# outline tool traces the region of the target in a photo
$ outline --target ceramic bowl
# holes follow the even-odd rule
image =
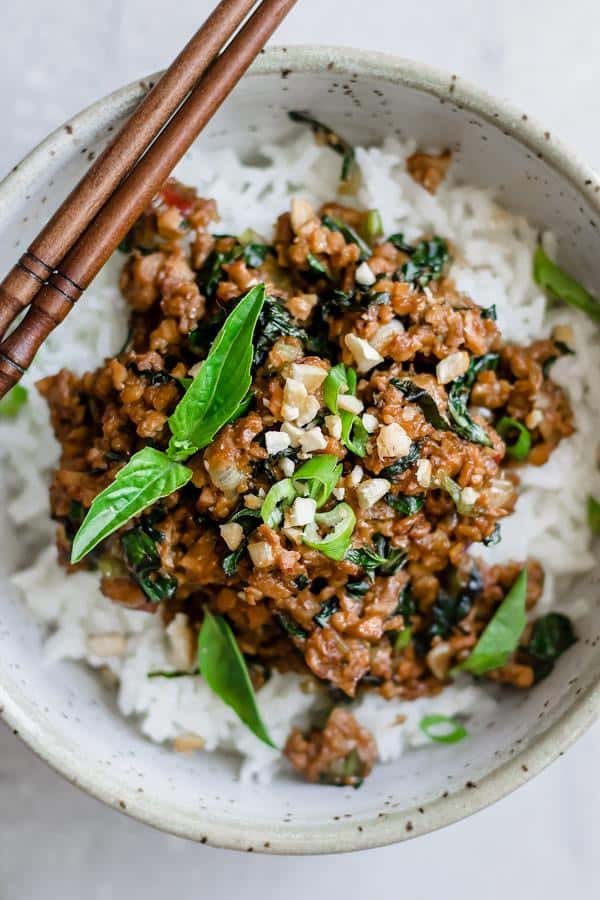
[[[378,767],[361,790],[325,788],[283,779],[270,786],[240,784],[235,778],[236,762],[218,754],[185,758],[142,738],[132,725],[115,714],[95,677],[83,667],[67,664],[48,667],[41,662],[40,635],[5,577],[0,572],[0,712],[20,737],[64,777],[108,804],[154,826],[203,843],[242,850],[300,854],[355,850],[403,840],[457,821],[515,789],[559,755],[587,728],[597,714],[600,695],[600,605],[592,603],[577,649],[563,657],[552,675],[529,693],[507,694],[492,721],[474,721],[469,745],[433,746],[407,754],[398,763]],[[233,145],[248,153],[261,142],[285,135],[290,126],[282,110],[307,107],[354,142],[373,143],[390,132],[416,137],[422,145],[450,146],[459,178],[494,188],[503,204],[558,234],[565,264],[589,283],[600,283],[598,240],[600,183],[596,176],[526,116],[452,77],[415,63],[373,53],[331,48],[283,47],[265,52],[200,139],[206,146]],[[148,89],[152,79],[127,86],[86,110],[48,138],[21,163],[0,186],[0,270],[6,270],[123,118]],[[598,570],[576,586],[581,597],[596,596]],[[2,534],[0,557],[6,560],[12,536]]]

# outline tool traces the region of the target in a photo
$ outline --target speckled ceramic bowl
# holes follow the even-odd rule
[[[587,728],[597,714],[600,694],[600,605],[579,628],[588,637],[563,658],[552,675],[530,693],[506,696],[493,721],[473,722],[469,744],[430,747],[407,755],[397,764],[379,767],[360,790],[323,788],[282,780],[269,787],[241,785],[235,780],[235,762],[219,756],[186,758],[149,743],[112,710],[95,677],[83,668],[66,664],[48,669],[40,661],[40,635],[5,578],[0,575],[0,712],[26,743],[65,777],[108,804],[158,828],[205,843],[242,850],[287,853],[318,853],[355,850],[399,841],[459,820],[513,790],[558,756]],[[600,283],[597,224],[600,220],[600,184],[595,175],[524,115],[452,77],[411,62],[355,50],[295,47],[266,51],[200,140],[212,146],[228,144],[251,150],[261,140],[277,138],[289,128],[283,108],[309,108],[355,142],[372,143],[391,131],[453,149],[459,176],[477,184],[494,186],[505,206],[558,233],[566,264],[590,282]],[[92,106],[41,144],[0,186],[0,269],[5,271],[117,125],[149,87],[143,81],[123,89]],[[598,571],[577,586],[580,596],[597,595]],[[3,534],[0,559],[11,540]]]

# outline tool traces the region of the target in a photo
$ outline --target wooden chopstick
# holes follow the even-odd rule
[[[0,345],[0,399],[16,383],[29,366],[42,343],[65,317],[147,206],[199,133],[228,95],[285,16],[295,4],[296,0],[264,0],[227,47],[214,61],[184,103],[125,180],[120,184],[35,297],[24,319]]]
[[[17,316],[30,302],[102,206],[135,165],[141,155],[155,138],[253,7],[258,0],[222,0],[177,57],[152,90],[141,102],[131,117],[31,244],[26,252],[0,285],[0,339]]]

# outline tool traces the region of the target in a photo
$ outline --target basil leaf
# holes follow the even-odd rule
[[[20,410],[27,400],[28,392],[26,388],[20,384],[16,384],[6,395],[0,402],[0,417],[9,418],[15,418],[18,414]]]
[[[414,247],[406,242],[402,233],[394,233],[388,237],[386,242],[391,243],[399,250],[410,255],[414,252]]]
[[[380,475],[385,478],[391,481],[395,481],[414,464],[419,460],[422,444],[419,440],[412,443],[408,453],[403,457],[399,459],[394,463],[386,467],[381,471]]]
[[[545,661],[554,661],[564,652],[575,643],[576,639],[571,621],[568,617],[559,613],[549,613],[535,621],[530,642],[527,649],[534,656]]]
[[[419,387],[409,379],[401,380],[393,377],[389,382],[404,395],[409,402],[415,403],[419,406],[425,417],[427,422],[435,428],[439,430],[450,430],[450,424],[446,418],[440,413],[437,405],[434,399],[425,389]]]
[[[349,182],[352,171],[355,166],[355,152],[352,146],[331,129],[327,126],[316,120],[306,113],[298,111],[289,111],[288,116],[293,122],[305,124],[309,125],[318,140],[323,142],[337,153],[343,157],[341,173],[340,177],[342,182]]]
[[[326,214],[322,216],[322,224],[329,229],[341,233],[345,239],[347,243],[353,243],[357,245],[360,252],[359,261],[364,261],[372,256],[372,251],[370,247],[360,236],[354,229],[347,225],[342,221]]]
[[[346,448],[356,455],[362,457],[366,456],[366,447],[369,435],[360,417],[348,411],[338,409],[338,397],[340,392],[354,395],[356,391],[357,377],[356,372],[351,368],[341,363],[331,368],[323,385],[323,396],[326,405],[331,412],[340,416],[342,427],[342,442]]]
[[[467,409],[471,390],[478,374],[483,370],[496,368],[498,363],[498,354],[490,353],[471,359],[467,372],[453,382],[448,394],[448,409],[452,430],[461,437],[466,440],[486,446],[491,446],[492,442],[484,427],[474,422]]]
[[[208,445],[218,431],[237,414],[251,387],[251,368],[253,353],[253,333],[265,299],[265,288],[263,283],[252,288],[240,301],[225,321],[198,373],[168,421],[173,435],[169,449],[170,453],[178,455],[180,451],[188,455]]]
[[[319,612],[313,617],[313,621],[321,628],[325,627],[334,613],[338,611],[339,607],[339,602],[335,596],[324,602]]]
[[[493,321],[497,321],[497,311],[496,306],[497,305],[493,304],[485,308],[482,309],[480,314],[482,319],[488,319]]]
[[[145,569],[153,567],[158,567],[160,564],[160,557],[153,539],[141,528],[134,528],[121,536],[121,543],[128,562],[134,569]]]
[[[415,495],[400,494],[396,495],[388,492],[383,498],[386,503],[395,511],[406,517],[412,516],[419,512],[423,506],[425,501],[425,495]]]
[[[243,541],[236,550],[229,553],[223,558],[222,567],[224,572],[228,577],[232,577],[236,574],[239,562],[247,546],[247,542]]]
[[[324,454],[313,457],[305,463],[293,474],[292,481],[297,492],[298,490],[297,482],[308,482],[308,496],[315,500],[319,509],[327,501],[341,476],[343,467],[336,457],[330,454]]]
[[[163,453],[150,447],[146,447],[133,456],[127,464],[118,472],[114,481],[94,499],[86,516],[73,541],[71,563],[76,564],[102,541],[156,501],[173,493],[188,483],[192,476],[192,470],[170,459]]]
[[[177,587],[177,580],[171,575],[150,570],[146,570],[139,573],[136,578],[140,587],[146,595],[152,602],[157,603],[169,599],[175,595]]]
[[[482,581],[479,569],[475,566],[471,571],[466,585],[458,584],[455,589],[454,596],[440,589],[432,608],[433,621],[428,633],[432,637],[439,636],[445,638],[449,636],[452,632],[469,613],[476,599],[482,591]]]
[[[585,312],[588,316],[596,321],[600,321],[600,302],[592,295],[578,282],[547,256],[542,247],[539,244],[534,255],[533,268],[533,276],[536,283],[544,290],[550,293],[559,299]]]
[[[213,692],[225,703],[233,709],[240,719],[261,741],[274,748],[277,748],[269,735],[261,717],[245,660],[240,650],[232,630],[224,618],[212,615],[207,609],[199,635],[198,646],[198,666],[203,677]]]
[[[348,550],[345,557],[348,561],[365,569],[370,578],[374,577],[375,572],[384,575],[394,575],[407,561],[406,551],[402,548],[393,548],[387,539],[381,535],[375,535],[373,541],[374,545],[373,549],[366,547]]]
[[[315,523],[311,523],[305,527],[303,534],[303,542],[311,548],[319,551],[329,558],[336,560],[343,559],[350,544],[356,521],[355,513],[347,503],[340,503],[330,511],[325,513],[317,513],[315,517]],[[325,537],[321,537],[317,529],[317,525],[332,529]]]
[[[267,255],[272,252],[272,248],[264,244],[253,242],[251,242],[244,245],[243,258],[246,264],[251,268],[259,268],[265,260]]]
[[[588,496],[587,503],[587,519],[590,530],[595,534],[600,534],[600,502],[591,496]]]
[[[495,427],[498,434],[502,437],[506,444],[506,454],[510,457],[520,461],[524,460],[527,456],[531,448],[532,439],[529,431],[524,424],[513,418],[504,415],[500,420]]]
[[[290,636],[305,639],[308,637],[308,632],[298,624],[289,616],[285,613],[278,611],[276,615],[281,625]]]
[[[480,675],[504,665],[518,646],[522,634],[527,624],[525,609],[527,596],[527,569],[524,568],[481,635],[476,645],[468,658],[458,666],[455,670],[466,671],[474,675]]]
[[[307,341],[307,334],[303,329],[295,325],[290,314],[280,302],[275,298],[267,296],[260,314],[256,331],[255,351],[253,365],[257,366],[263,363],[268,351],[278,338],[282,336],[294,336],[302,341]]]
[[[148,673],[146,677],[150,679],[157,678],[163,678],[172,679],[176,678],[192,676],[197,673],[192,672],[178,671],[169,671],[155,670]]]
[[[494,546],[501,542],[501,527],[499,523],[496,523],[493,531],[488,537],[484,538],[482,542],[485,547]]]
[[[352,581],[348,581],[346,584],[344,589],[347,594],[354,598],[361,598],[372,588],[372,581],[364,579],[366,580]]]
[[[225,252],[215,250],[209,255],[198,276],[198,281],[206,297],[211,298],[214,296],[218,285],[224,274],[223,267],[224,265],[232,262],[240,256],[243,251],[238,244],[232,250]]]
[[[388,239],[399,249],[408,254],[410,258],[395,275],[396,279],[412,283],[416,286],[424,287],[431,281],[439,278],[443,273],[443,269],[449,258],[448,246],[445,240],[437,236],[420,242],[414,247],[405,243],[402,235],[393,235]]]
[[[306,260],[310,268],[316,273],[325,276],[327,279],[331,279],[331,273],[325,263],[320,260],[310,251],[307,255]]]
[[[466,729],[453,718],[439,714],[431,714],[422,718],[419,724],[421,731],[430,739],[435,742],[442,743],[455,743],[467,737],[468,733]]]
[[[294,485],[291,479],[287,478],[280,481],[271,486],[266,496],[260,511],[264,523],[273,528],[277,527],[281,522],[283,518],[283,514],[282,509],[289,507],[297,495]]]

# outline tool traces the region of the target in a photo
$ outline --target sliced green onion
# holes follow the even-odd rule
[[[338,410],[338,397],[341,392],[355,396],[357,381],[357,372],[341,363],[331,368],[323,386],[323,395],[326,406],[332,413],[340,415],[342,426],[342,441],[345,447],[357,456],[364,457],[366,453],[366,446],[369,436],[360,416],[343,410]]]
[[[600,503],[593,496],[588,496],[587,503],[587,519],[590,530],[595,534],[600,534]]]
[[[272,485],[266,496],[261,509],[261,515],[265,524],[272,528],[277,527],[281,522],[283,518],[282,508],[286,508],[292,503],[296,496],[296,491],[291,479],[287,478],[280,481]]]
[[[523,461],[527,456],[531,448],[531,435],[528,429],[520,422],[514,418],[505,416],[499,421],[495,427],[497,432],[503,439],[507,446],[507,455],[517,460]]]
[[[405,649],[410,644],[412,637],[412,628],[408,627],[397,633],[394,643],[394,650],[397,652],[402,649]]]
[[[318,508],[324,505],[341,477],[343,467],[336,457],[330,454],[323,454],[314,457],[302,465],[294,474],[292,480],[294,487],[298,492],[298,482],[308,482],[308,496],[315,500]]]
[[[460,741],[468,736],[468,731],[459,723],[454,718],[439,714],[432,714],[422,718],[419,724],[420,729],[430,740],[440,743],[455,743]]]
[[[449,476],[443,472],[437,473],[441,487],[448,493],[455,505],[459,514],[467,516],[475,515],[474,510],[474,504],[470,503],[466,503],[463,499],[463,493],[459,485]]]
[[[18,383],[12,388],[0,402],[0,417],[11,418],[15,418],[18,414],[22,406],[26,403],[28,395],[27,389]]]
[[[547,256],[542,247],[538,245],[534,256],[533,269],[533,276],[536,283],[542,288],[561,300],[581,310],[594,320],[600,321],[600,302],[592,295],[578,282]]]
[[[317,514],[315,518],[315,523],[311,523],[305,527],[303,534],[303,541],[307,546],[320,552],[331,559],[338,560],[343,559],[350,544],[356,521],[355,513],[347,503],[340,503],[329,512]],[[331,530],[325,537],[321,538],[317,526],[325,527]]]
[[[381,214],[378,209],[372,209],[367,212],[363,226],[363,231],[366,241],[372,244],[375,239],[383,235],[383,226]]]

